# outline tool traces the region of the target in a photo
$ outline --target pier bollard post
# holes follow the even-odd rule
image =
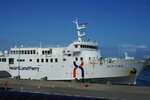
[[[9,89],[8,88],[9,81],[8,83],[8,81],[4,81],[5,90]]]
[[[70,89],[71,85],[71,84],[69,84],[68,86]]]
[[[52,85],[52,89],[53,88],[56,86]]]
[[[86,81],[85,86],[86,87],[90,86],[89,85]]]
[[[39,84],[38,87],[39,90],[41,88]]]
[[[84,87],[84,83],[81,83],[80,87],[83,88]]]
[[[21,91],[23,91],[23,86],[21,86]]]
[[[108,80],[106,82],[106,86],[108,86],[112,85],[112,81]]]

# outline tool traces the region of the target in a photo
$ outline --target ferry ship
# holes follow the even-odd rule
[[[54,46],[44,47],[40,45],[39,47],[33,47],[15,46],[10,49],[10,52],[6,51],[3,52],[5,53],[0,52],[0,70],[4,70],[8,72],[13,77],[11,78],[18,77],[22,79],[35,79],[39,80],[40,79],[45,78],[48,80],[82,80],[84,83],[84,80],[92,80],[97,81],[102,80],[111,81],[112,83],[121,84],[136,84],[136,79],[139,73],[143,70],[144,66],[143,60],[139,60],[132,57],[128,57],[126,53],[126,58],[114,58],[110,57],[108,58],[104,58],[101,56],[99,44],[95,41],[86,40],[82,40],[85,35],[86,34],[82,31],[87,28],[85,24],[79,24],[77,19],[74,22],[76,26],[77,30],[78,39],[67,46],[65,47],[58,46]]]

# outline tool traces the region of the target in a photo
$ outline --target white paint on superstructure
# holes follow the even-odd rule
[[[129,78],[130,76],[135,77],[131,80],[126,80],[122,83],[134,83],[135,80],[137,76],[141,71],[143,68],[143,66],[141,62],[135,59],[107,58],[102,58],[101,54],[100,53],[100,48],[98,43],[94,41],[84,40],[82,40],[82,37],[85,36],[85,33],[82,33],[81,30],[86,29],[85,24],[79,25],[77,20],[73,22],[76,24],[78,36],[78,40],[73,42],[67,46],[65,47],[58,46],[52,47],[53,46],[46,47],[42,47],[42,45],[39,46],[41,47],[18,47],[16,46],[10,49],[10,53],[9,54],[5,52],[4,55],[1,51],[0,54],[0,69],[8,71],[13,77],[19,76],[24,79],[40,79],[45,77],[49,80],[64,80],[85,79],[95,79],[108,78],[125,77]],[[136,71],[137,72],[132,72],[130,73],[135,67]]]

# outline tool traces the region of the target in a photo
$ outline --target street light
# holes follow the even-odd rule
[[[18,77],[16,78],[20,79],[20,42],[17,42],[19,48],[18,55],[18,59],[19,57],[18,62]]]

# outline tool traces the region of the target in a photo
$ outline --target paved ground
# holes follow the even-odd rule
[[[20,91],[37,92],[43,93],[60,94],[66,95],[83,96],[97,97],[104,98],[118,99],[129,100],[150,100],[150,87],[131,86],[115,85],[111,85],[107,86],[103,84],[89,84],[88,87],[82,87],[80,83],[63,82],[53,81],[45,81],[27,80],[23,80],[7,79],[0,79],[0,87],[4,87],[4,81],[8,80],[7,81],[9,82],[8,86],[10,91]]]

